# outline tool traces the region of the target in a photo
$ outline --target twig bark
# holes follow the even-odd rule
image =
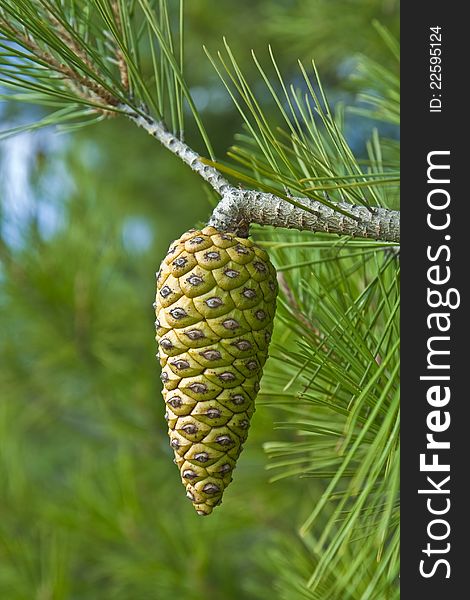
[[[304,208],[292,204],[286,200],[269,193],[232,188],[225,191],[223,198],[214,211],[209,223],[217,228],[231,230],[235,227],[248,227],[251,223],[318,232],[324,232],[392,242],[400,242],[400,212],[383,208],[370,208],[344,203],[334,204],[339,210],[346,211],[350,217],[315,200],[304,198],[293,199]]]
[[[221,195],[221,200],[213,212],[208,224],[224,231],[231,231],[242,237],[247,237],[250,224],[254,223],[279,227],[318,232],[335,233],[354,237],[367,238],[398,243],[400,239],[400,212],[382,208],[371,208],[344,203],[335,203],[336,210],[314,200],[306,198],[292,198],[292,202],[269,193],[237,188],[229,183],[217,169],[204,163],[201,157],[186,144],[168,131],[164,124],[143,113],[138,114],[132,107],[122,105],[118,107],[132,121],[144,129],[178,157],[207,182]]]

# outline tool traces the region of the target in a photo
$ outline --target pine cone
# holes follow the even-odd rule
[[[224,490],[232,480],[232,474],[246,438],[270,342],[278,287],[275,270],[264,250],[249,240],[219,231],[212,227],[205,227],[202,231],[190,230],[172,244],[157,275],[156,326],[167,420],[171,445],[189,498],[200,516],[210,514],[214,506],[220,504]]]

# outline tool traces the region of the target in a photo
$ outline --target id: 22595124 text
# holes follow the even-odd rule
[[[429,102],[429,112],[434,113],[440,113],[442,109],[443,98],[442,75],[442,27],[438,26],[433,26],[429,28],[429,87],[431,94]]]

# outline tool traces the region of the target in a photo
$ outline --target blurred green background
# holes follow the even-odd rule
[[[278,585],[279,557],[301,553],[296,531],[323,487],[315,482],[293,479],[270,483],[262,443],[292,435],[272,428],[279,417],[273,407],[260,406],[254,416],[250,435],[223,504],[207,520],[197,516],[186,499],[167,439],[154,336],[154,274],[171,240],[209,215],[213,195],[189,170],[142,131],[121,119],[111,120],[67,135],[44,129],[0,142],[0,594],[1,600],[131,600],[195,600],[262,599],[288,597]],[[242,123],[203,52],[202,43],[217,51],[225,34],[256,88],[257,73],[248,50],[253,47],[263,59],[271,43],[286,79],[295,82],[297,58],[315,59],[331,98],[353,99],[347,79],[358,51],[387,62],[388,54],[371,23],[374,18],[398,34],[398,3],[394,0],[302,0],[261,1],[195,0],[186,4],[187,73],[191,88],[218,156],[222,158]],[[37,119],[40,111],[4,103],[0,105],[1,128]],[[349,134],[359,150],[364,139],[359,123]],[[203,148],[195,131],[186,131],[187,141],[202,152]],[[271,360],[266,372],[277,369]]]

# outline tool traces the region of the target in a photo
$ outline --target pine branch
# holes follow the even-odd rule
[[[252,223],[317,232],[324,232],[399,243],[400,216],[398,211],[367,206],[360,194],[350,198],[350,202],[332,202],[327,197],[324,201],[237,187],[229,183],[214,164],[209,164],[178,137],[168,131],[149,90],[139,76],[139,65],[133,61],[132,53],[124,34],[124,21],[129,15],[118,0],[95,0],[97,8],[110,37],[111,47],[118,70],[118,77],[114,80],[86,42],[77,37],[65,17],[44,0],[49,27],[42,31],[41,27],[29,13],[26,19],[32,32],[23,26],[24,17],[10,2],[0,12],[0,32],[9,41],[17,44],[26,52],[18,51],[18,55],[28,62],[42,75],[43,68],[51,86],[50,90],[44,85],[45,79],[37,87],[43,94],[58,95],[67,87],[78,102],[87,104],[100,115],[108,115],[120,112],[157,139],[211,185],[221,198],[208,223],[222,230],[235,232],[241,236],[247,236]],[[153,33],[159,44],[166,75],[173,130],[182,130],[182,92],[188,101],[210,154],[210,144],[182,75],[182,67],[174,56],[172,39],[164,32],[170,30],[166,8],[163,13],[164,27],[155,17],[147,0],[139,0]],[[277,158],[271,156],[271,146],[276,144],[279,160],[290,167],[289,158],[275,138],[256,101],[256,121],[261,128],[259,137],[252,126],[251,131],[270,158],[271,168],[277,173]],[[351,152],[345,141],[338,133],[335,124],[324,116],[324,122],[334,143],[340,148],[349,167],[359,173],[359,166],[352,162]],[[27,89],[33,85],[26,77],[19,77],[16,62],[7,62],[6,76],[7,82]],[[245,90],[246,101],[253,110],[251,94],[227,43],[226,47],[240,82],[237,88],[241,94]],[[321,105],[307,77],[307,83],[321,115]],[[138,94],[130,84],[130,75],[137,81]],[[152,117],[144,104],[149,105],[158,116]],[[159,71],[155,68],[155,78],[159,79]],[[324,153],[326,148],[320,146],[320,151]],[[320,86],[324,103],[326,99]],[[317,140],[316,130],[311,130]],[[263,71],[263,80],[268,81]],[[95,67],[94,55],[98,62]]]
[[[107,105],[114,106],[119,102],[112,94],[96,81],[78,72],[74,66],[60,61],[48,51],[40,46],[26,30],[22,31],[19,27],[9,21],[0,13],[0,33],[5,32],[20,46],[30,53],[31,61],[46,68],[60,76],[69,89],[80,98],[98,103],[102,102]],[[47,16],[60,34],[62,39],[82,62],[90,69],[94,76],[99,76],[89,58],[76,43],[61,23],[50,11]],[[99,112],[105,112],[100,108],[95,108]],[[112,114],[107,110],[105,114]],[[0,37],[1,42],[4,37]]]
[[[336,210],[314,200],[305,198],[291,198],[287,200],[272,194],[250,189],[240,189],[230,184],[215,167],[205,164],[204,160],[186,144],[168,131],[163,122],[156,121],[149,115],[137,114],[130,106],[122,106],[118,107],[135,123],[161,142],[165,147],[176,155],[194,171],[212,186],[222,197],[209,220],[209,224],[221,230],[232,231],[241,236],[247,236],[249,227],[252,223],[317,232],[324,232],[394,242],[400,242],[400,212],[382,208],[371,208],[344,203],[335,204]]]
[[[229,182],[222,176],[218,170],[204,163],[201,157],[186,144],[177,137],[167,130],[165,124],[161,121],[157,121],[143,111],[139,115],[131,106],[121,105],[118,108],[129,117],[128,118],[162,143],[162,145],[176,155],[194,171],[212,186],[214,190],[224,196],[226,189],[232,188]]]

